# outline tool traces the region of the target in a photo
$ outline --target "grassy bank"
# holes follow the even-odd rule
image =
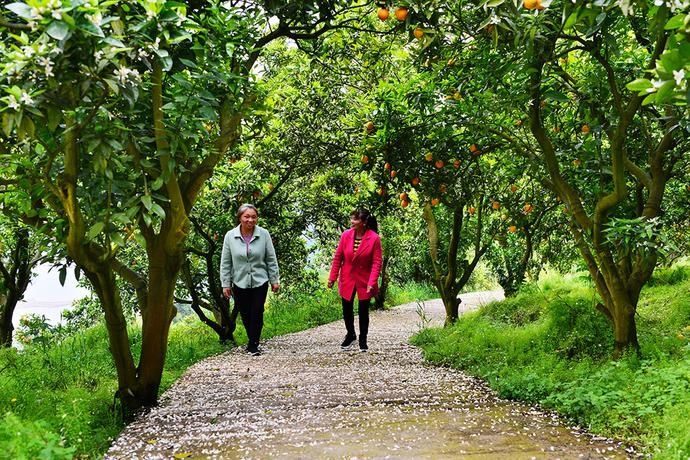
[[[58,459],[78,457],[87,458],[100,458],[123,427],[117,408],[113,406],[113,395],[117,387],[116,376],[107,345],[107,335],[104,327],[98,326],[68,338],[58,344],[31,346],[20,352],[14,349],[0,350],[0,450],[6,458],[19,459],[49,458]],[[341,317],[340,302],[335,290],[323,290],[313,294],[294,294],[289,298],[272,297],[265,314],[264,338],[294,332],[337,320]],[[190,365],[206,357],[225,351],[227,347],[220,345],[216,335],[192,315],[172,325],[161,391],[165,391]],[[391,289],[391,300],[398,302],[428,298],[429,290],[413,285],[402,288],[398,287]],[[131,328],[129,332],[133,344],[141,344],[140,329]],[[241,324],[235,336],[240,344],[247,340]]]
[[[631,355],[614,362],[609,359],[613,345],[609,323],[593,308],[598,299],[587,277],[551,277],[525,289],[515,298],[491,304],[478,311],[464,316],[452,328],[424,330],[412,340],[421,347],[430,361],[463,369],[484,379],[504,397],[538,403],[566,415],[594,432],[629,440],[657,458],[668,459],[686,459],[690,457],[690,300],[690,267],[681,266],[659,271],[641,296],[637,320],[643,358]]]

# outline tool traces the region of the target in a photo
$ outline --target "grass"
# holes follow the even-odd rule
[[[638,308],[638,333],[642,349],[642,359],[633,353],[614,362],[610,359],[613,343],[609,324],[594,308],[598,299],[586,276],[549,276],[536,285],[529,286],[514,298],[491,304],[476,312],[465,315],[452,328],[428,329],[415,336],[413,342],[423,348],[426,358],[435,363],[460,368],[484,379],[504,397],[536,403],[559,412],[595,432],[627,440],[659,459],[687,459],[690,455],[690,338],[690,267],[677,266],[670,269],[660,269],[642,295]]]
[[[107,343],[107,332],[103,326],[97,326],[83,331],[56,344],[48,345],[44,343],[28,347],[21,352],[14,349],[0,349],[0,451],[9,458],[18,459],[47,458],[51,459],[100,458],[124,426],[113,403],[113,395],[117,388],[117,381]],[[271,297],[264,318],[263,339],[298,331],[341,319],[341,305],[336,291],[323,289],[311,294],[292,293],[288,296]],[[170,387],[190,365],[206,357],[226,351],[227,347],[220,344],[215,334],[192,315],[174,323],[171,328],[166,363],[161,385],[161,393]],[[391,287],[389,301],[394,304],[429,298],[434,293],[423,286],[409,285],[402,287]],[[138,357],[141,335],[139,328],[131,327],[129,332],[134,354]],[[246,342],[245,332],[240,321],[235,335],[238,343]]]

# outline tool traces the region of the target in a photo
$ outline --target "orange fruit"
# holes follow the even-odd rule
[[[468,213],[471,215],[474,215],[476,211],[476,208],[472,206],[471,205],[468,209]]]
[[[373,131],[375,127],[374,123],[371,121],[367,121],[364,126],[367,132],[369,132],[369,133]]]
[[[408,194],[405,192],[404,192],[399,195],[400,199],[401,200],[403,201],[408,199]]]
[[[361,158],[361,162],[364,164],[367,164],[369,161],[369,157],[367,155],[363,155]]]
[[[389,10],[386,8],[382,7],[378,9],[378,13],[377,14],[378,18],[382,21],[386,21],[388,19],[389,15]]]
[[[478,146],[477,148],[476,144],[472,144],[470,147],[470,151],[473,153],[475,153],[479,151]]]
[[[459,159],[458,161],[457,159],[453,161],[453,165],[455,169],[459,169],[461,163]]]
[[[413,34],[416,39],[421,40],[425,34],[423,29],[419,27],[416,27],[413,32]]]
[[[438,198],[432,198],[431,200],[431,204],[432,206],[436,206],[440,203],[440,199]]]
[[[444,163],[442,159],[441,161],[440,159],[435,162],[435,167],[438,169],[440,169],[444,167]]]
[[[585,124],[581,127],[581,132],[584,134],[588,134],[590,132],[590,128],[589,125]]]
[[[397,8],[395,12],[395,16],[398,21],[405,21],[408,15],[408,8],[403,6]]]
[[[447,190],[447,186],[445,184],[441,184],[439,187],[439,191],[442,193],[445,193]]]
[[[429,162],[433,160],[433,154],[431,152],[427,152],[424,157],[426,161],[430,161]]]
[[[402,208],[406,208],[409,204],[409,201],[407,200],[401,200],[401,206]]]
[[[579,167],[581,164],[581,160],[579,159],[574,159],[572,163],[575,167]]]
[[[541,4],[541,0],[523,0],[523,7],[529,10],[539,9],[543,9],[542,5]]]
[[[508,231],[511,233],[515,233],[517,231],[517,227],[514,225],[512,225],[508,227]]]
[[[386,162],[384,166],[385,171],[386,170],[390,170],[391,168],[391,164],[387,162]]]
[[[420,179],[417,177],[415,177],[411,179],[411,184],[414,186],[416,186],[420,184]]]
[[[384,187],[380,187],[377,191],[378,195],[382,196],[385,195],[386,192]]]
[[[492,203],[492,207],[495,211],[496,210],[500,209],[501,206],[499,202],[497,201],[493,201]]]
[[[395,178],[397,175],[397,171],[393,170],[391,170],[390,175],[391,178]]]
[[[510,188],[511,192],[515,193],[518,189],[518,188],[515,184],[511,184]]]
[[[533,211],[533,207],[530,203],[526,203],[523,207],[523,212],[527,214],[532,212]]]

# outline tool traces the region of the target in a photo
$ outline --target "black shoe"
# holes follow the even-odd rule
[[[256,346],[252,346],[254,347],[247,347],[246,349],[247,353],[253,356],[260,356],[262,353],[260,349]]]
[[[359,345],[359,351],[362,352],[367,352],[368,350],[368,346],[366,342],[366,339],[362,340],[360,336]]]
[[[356,336],[354,335],[346,335],[345,339],[344,340],[341,345],[341,349],[347,349],[351,347],[352,345],[356,340]]]

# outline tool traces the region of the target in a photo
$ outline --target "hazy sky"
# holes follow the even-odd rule
[[[79,287],[75,278],[73,269],[68,269],[65,285],[61,285],[59,281],[59,271],[55,269],[49,271],[51,265],[42,265],[35,269],[36,276],[32,280],[24,296],[24,300],[17,305],[14,316],[15,327],[22,315],[30,313],[45,315],[52,322],[59,320],[61,311],[71,306],[73,300],[88,295],[90,290]]]

